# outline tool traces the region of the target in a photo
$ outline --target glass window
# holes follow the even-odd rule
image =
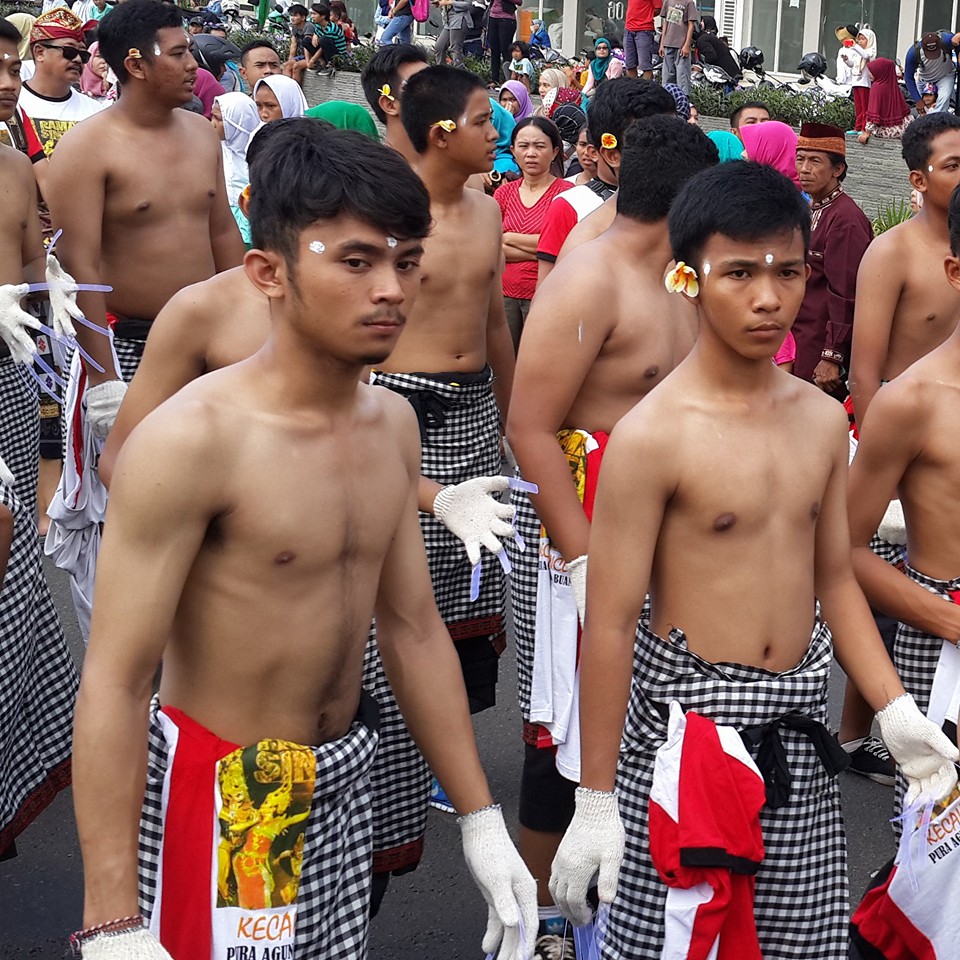
[[[749,44],[744,44],[758,47],[764,54],[764,67],[768,70],[775,70],[774,64],[776,51],[777,0],[757,0],[753,3]]]
[[[803,37],[806,0],[781,0],[781,11],[780,34],[778,49],[777,70],[785,72],[797,73],[797,65],[804,52],[803,47]]]
[[[952,29],[954,21],[954,0],[924,0],[923,5],[920,34],[931,31],[943,31]]]

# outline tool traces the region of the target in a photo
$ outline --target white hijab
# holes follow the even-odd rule
[[[277,74],[263,77],[257,81],[253,91],[254,99],[261,84],[266,84],[275,95],[280,106],[283,119],[303,117],[308,107],[308,103],[298,83],[291,78]],[[247,149],[254,136],[267,124],[260,122],[250,135],[247,144]]]
[[[219,95],[214,98],[214,103],[219,107],[224,126],[224,139],[221,144],[225,179],[229,201],[232,207],[237,205],[239,194],[249,182],[249,177],[246,159],[246,148],[252,134],[260,124],[257,107],[250,97],[242,93],[232,92]]]

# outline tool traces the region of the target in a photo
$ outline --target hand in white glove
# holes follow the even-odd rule
[[[0,336],[5,342],[13,359],[20,363],[31,363],[37,351],[35,342],[27,331],[29,329],[39,329],[39,321],[20,307],[20,302],[28,291],[28,284],[0,284]]]
[[[889,543],[901,545],[906,545],[907,541],[905,522],[901,501],[897,499],[890,502],[878,528],[877,535],[883,540]]]
[[[881,735],[887,747],[908,780],[908,788],[905,800],[907,807],[918,800],[937,802],[951,792],[958,780],[954,762],[960,759],[960,752],[934,723],[922,715],[912,696],[905,694],[894,699],[877,714]]]
[[[50,319],[52,328],[59,338],[74,338],[76,333],[73,320],[83,318],[83,314],[76,302],[77,284],[73,277],[63,269],[55,254],[49,252],[46,263],[46,280],[49,285]]]
[[[592,913],[586,897],[593,877],[598,875],[598,894],[601,903],[611,903],[616,895],[619,875],[625,848],[625,833],[620,817],[615,793],[577,787],[575,814],[565,833],[553,863],[549,887],[555,902],[565,917],[579,927],[590,922]]]
[[[121,380],[109,380],[89,388],[86,392],[86,410],[87,420],[97,437],[104,439],[114,424],[127,389],[127,385]]]
[[[481,561],[481,546],[496,555],[502,548],[501,538],[510,536],[515,532],[512,523],[514,515],[514,507],[496,500],[491,494],[507,490],[509,481],[505,476],[477,477],[458,484],[444,487],[436,496],[434,503],[434,516],[464,543],[469,561],[473,566]]]
[[[585,621],[587,567],[588,555],[582,555],[567,563],[567,569],[574,594],[581,626],[582,627]]]
[[[82,942],[81,956],[83,960],[173,960],[170,954],[147,929],[136,929],[114,934],[106,933],[95,936]]]
[[[509,837],[499,805],[478,810],[459,819],[466,863],[488,906],[488,922],[482,945],[484,953],[493,953],[500,944],[499,960],[528,960],[532,957],[539,925],[536,895],[536,884]],[[523,941],[520,937],[521,922],[523,927]]]

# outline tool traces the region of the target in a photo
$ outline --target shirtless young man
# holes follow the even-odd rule
[[[760,164],[738,162],[704,172],[689,182],[670,209],[672,256],[695,270],[692,278],[675,277],[699,308],[699,336],[689,356],[616,426],[605,458],[591,533],[581,691],[582,775],[575,815],[555,860],[550,886],[566,915],[579,924],[588,920],[587,885],[599,868],[599,900],[613,903],[603,948],[605,958],[659,959],[665,947],[666,910],[677,906],[653,865],[647,815],[656,752],[681,719],[670,704],[763,741],[769,734],[760,727],[776,721],[793,783],[784,785],[770,770],[766,800],[759,775],[737,796],[744,804],[746,827],[728,841],[732,852],[747,847],[758,820],[764,834],[753,904],[760,956],[840,960],[847,955],[847,877],[839,791],[824,723],[833,631],[839,660],[877,710],[888,745],[916,786],[937,791],[955,781],[956,749],[915,707],[886,656],[852,569],[846,517],[847,420],[841,407],[813,386],[786,375],[771,363],[804,299],[809,218],[808,206],[787,178]],[[637,638],[637,621],[649,589],[651,614]],[[684,283],[699,274],[699,291]],[[657,798],[666,811],[669,789]],[[723,858],[702,866],[730,866]],[[819,734],[821,755],[809,737]]]
[[[860,429],[860,442],[851,468],[848,504],[855,574],[872,606],[899,622],[892,657],[906,689],[914,695],[921,710],[940,710],[929,718],[939,725],[944,720],[943,705],[930,695],[935,683],[946,682],[951,668],[956,671],[956,654],[950,650],[942,668],[938,668],[942,648],[960,641],[960,507],[955,494],[960,482],[960,452],[953,427],[960,412],[960,330],[958,326],[944,344],[922,357],[876,393]],[[899,497],[905,514],[909,561],[901,570],[885,562],[868,547],[890,500]],[[960,293],[960,193],[955,189],[949,206],[950,254],[944,261],[946,276],[955,297]],[[897,814],[902,800],[902,783],[896,799]]]
[[[88,283],[101,282],[114,286],[111,294],[81,293],[78,300],[88,320],[106,328],[108,311],[119,319],[113,329],[121,370],[115,370],[108,340],[82,326],[77,331],[81,343],[106,371],[88,367],[87,417],[104,437],[115,419],[124,390],[120,379],[128,381],[136,370],[152,320],[177,290],[241,263],[245,249],[227,200],[219,142],[212,126],[201,117],[177,108],[190,101],[197,69],[176,8],[150,0],[130,0],[117,6],[102,20],[99,31],[100,51],[123,85],[123,95],[116,105],[70,131],[60,141],[49,165],[47,195],[54,221],[65,232],[58,246],[67,270]]]
[[[502,218],[495,200],[464,186],[470,175],[492,169],[497,134],[490,121],[491,104],[484,86],[472,73],[441,65],[421,70],[408,78],[401,102],[402,121],[416,154],[414,169],[429,190],[433,225],[422,262],[422,287],[404,334],[390,358],[378,366],[370,381],[408,398],[418,412],[423,450],[421,507],[434,504],[442,485],[455,485],[474,478],[490,478],[500,473],[501,415],[506,418],[513,375],[514,353],[502,299]],[[472,709],[478,711],[494,705],[499,655],[504,645],[505,583],[495,558],[484,557],[479,597],[471,603],[471,566],[458,539],[437,519],[424,513],[421,518],[437,603],[462,662]],[[447,493],[436,505],[446,507]]]
[[[429,66],[426,54],[421,47],[410,44],[390,44],[379,48],[364,67],[361,76],[361,83],[366,99],[376,117],[386,128],[384,142],[401,153],[411,164],[415,164],[417,156],[401,120],[401,100],[408,78]]]
[[[518,960],[533,948],[519,940],[517,899],[527,931],[534,925],[534,884],[513,849],[478,762],[458,661],[435,607],[417,518],[418,452],[416,424],[407,403],[358,382],[364,365],[382,363],[398,340],[419,284],[422,241],[430,227],[429,197],[401,158],[358,134],[298,123],[277,134],[254,164],[251,218],[255,247],[245,258],[246,275],[270,302],[271,338],[252,358],[199,379],[148,416],[127,440],[115,474],[75,733],[77,821],[85,858],[85,926],[137,913],[138,855],[142,906],[150,915],[150,935],[131,920],[132,931],[89,939],[84,957],[166,957],[154,936],[176,957],[241,955],[267,936],[276,954],[348,959],[365,955],[371,841],[367,778],[377,741],[376,712],[360,689],[365,640],[375,608],[380,649],[411,729],[461,814],[467,860],[491,907],[484,949],[493,950],[505,926],[503,956]],[[296,507],[301,491],[318,485],[326,509],[304,512]],[[161,656],[164,666],[159,697],[150,703],[151,679]],[[146,825],[137,844],[142,799]],[[384,176],[394,189],[382,196]]]
[[[951,113],[937,113],[918,118],[905,132],[902,145],[912,185],[925,199],[919,214],[879,236],[867,247],[858,272],[849,382],[857,423],[862,423],[871,402],[883,382],[891,380],[947,339],[960,320],[960,301],[944,276],[942,263],[950,253],[947,214],[952,191],[960,182],[960,119]],[[839,732],[840,742],[855,755],[855,771],[889,785],[891,781],[891,765],[870,734],[873,712],[854,686],[848,682]],[[900,548],[875,541],[877,548],[890,559],[899,558]],[[896,625],[880,617],[886,639],[891,642]]]
[[[565,661],[571,682],[576,669],[578,589],[582,607],[593,481],[606,438],[617,422],[679,363],[692,347],[697,331],[696,307],[666,291],[663,278],[671,259],[666,217],[673,199],[688,178],[717,162],[717,150],[698,128],[663,115],[637,121],[624,135],[616,220],[602,236],[582,246],[576,258],[560,263],[536,294],[521,343],[507,435],[523,476],[540,486],[532,508],[525,497],[518,506],[518,526],[526,544],[541,543],[539,567],[536,553],[515,556],[511,581],[521,703],[524,725],[525,755],[520,801],[521,851],[538,882],[544,936],[555,936],[563,926],[559,911],[547,918],[542,910],[552,905],[547,885],[552,859],[573,813],[575,785],[579,778],[574,688],[547,690],[544,664]],[[538,581],[560,577],[563,583],[553,588],[554,603],[564,603],[574,616],[561,622],[545,612],[553,606],[538,598]],[[609,296],[598,299],[597,284],[584,284],[583,277],[607,276]],[[540,520],[549,539],[541,540]]]
[[[201,375],[239,362],[255,354],[267,339],[270,327],[269,300],[250,282],[243,268],[235,268],[177,292],[157,317],[140,366],[129,387],[114,428],[110,432],[98,464],[98,473],[109,487],[118,453],[133,429],[154,409]],[[422,857],[430,782],[429,772],[404,723],[371,635],[364,667],[363,687],[377,699],[380,709],[380,747],[371,772],[374,832],[372,915],[377,911],[392,873],[406,873],[417,866]],[[479,493],[463,502],[463,509],[451,515],[442,512],[443,523],[461,539],[500,544],[495,531],[511,529],[504,519],[504,506],[487,493]],[[280,120],[267,125],[253,139],[247,155],[251,165],[274,136],[288,136],[287,126],[316,123],[308,120]],[[419,504],[421,510],[432,515],[435,494]],[[232,305],[229,314],[222,312],[224,302]],[[245,213],[249,208],[245,197],[240,200]]]
[[[542,284],[551,271],[572,232],[583,223],[580,243],[597,236],[612,222],[615,210],[611,203],[617,188],[621,152],[624,134],[635,119],[660,113],[675,115],[675,101],[658,83],[634,78],[623,78],[618,84],[602,84],[592,101],[588,115],[588,135],[597,152],[597,171],[594,179],[554,199],[549,208],[537,248],[538,270],[538,284]],[[585,222],[595,215],[600,217],[588,228]]]

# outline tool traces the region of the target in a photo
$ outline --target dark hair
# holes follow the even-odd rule
[[[253,246],[280,253],[290,267],[295,259],[299,236],[304,229],[317,221],[333,219],[343,214],[376,226],[386,235],[404,239],[427,237],[431,224],[429,196],[423,184],[399,153],[357,132],[327,128],[308,118],[290,118],[269,123],[270,136],[262,141],[263,132],[257,134],[248,153],[250,172],[250,218]],[[390,183],[390,189],[384,192],[383,183]]]
[[[330,7],[325,4],[320,3],[316,3],[311,6],[312,12],[325,19],[330,19]]]
[[[606,133],[612,134],[622,146],[625,132],[635,120],[659,114],[676,115],[676,104],[672,96],[659,83],[639,78],[620,77],[614,82],[603,83],[597,89],[587,113],[589,140],[599,150],[601,138]]]
[[[280,54],[272,44],[262,39],[254,39],[246,44],[241,50],[240,57],[240,63],[245,67],[247,55],[256,49],[261,48],[269,49],[277,55],[279,60]]]
[[[160,29],[183,26],[179,9],[167,3],[160,3],[155,0],[128,0],[112,7],[100,22],[98,34],[100,54],[114,72],[121,84],[129,80],[129,75],[123,64],[131,48],[136,48],[143,59],[149,60],[153,58],[153,47]]]
[[[801,232],[805,251],[809,245],[810,229],[809,208],[801,193],[791,181],[773,168],[756,162],[743,161],[723,164],[697,174],[684,186],[671,207],[668,219],[673,258],[699,268],[702,251],[711,236],[720,235],[739,241],[753,241],[797,230]]]
[[[652,223],[666,218],[674,199],[684,183],[701,171],[719,164],[718,147],[696,126],[665,115],[640,119],[632,125],[625,135],[619,177],[619,188],[617,196],[617,213],[644,223]]]
[[[926,166],[933,151],[933,141],[942,134],[951,130],[960,129],[960,117],[950,113],[942,112],[923,115],[917,118],[907,127],[902,136],[902,156],[910,171],[923,171]]]
[[[287,11],[288,15],[299,15],[305,17],[308,15],[309,11],[303,4],[295,3],[290,6]]]
[[[0,17],[0,40],[5,40],[18,46],[22,39],[20,34],[14,24],[4,18]]]
[[[769,116],[773,116],[769,106],[761,101],[746,101],[738,106],[730,115],[730,124],[731,128],[738,128],[740,117],[743,111],[747,109],[763,109]]]
[[[380,47],[363,68],[360,79],[364,94],[371,108],[381,123],[386,123],[387,117],[379,105],[380,90],[385,84],[390,86],[397,96],[399,85],[398,70],[400,66],[409,63],[428,63],[427,55],[420,47],[410,44],[394,44]]]
[[[523,41],[518,39],[511,43],[509,49],[512,54],[513,48],[519,48],[521,55],[520,59],[530,58],[530,48],[528,44]]]
[[[826,153],[830,162],[833,167],[842,166],[842,169],[837,179],[841,182],[845,179],[848,171],[848,167],[846,157],[838,153],[827,151]]]
[[[960,256],[960,186],[953,190],[948,207],[948,224],[951,254],[955,257]]]
[[[709,15],[705,15],[700,18],[703,25],[702,29],[704,32],[716,34],[718,33],[718,26],[715,17]]]
[[[556,125],[550,118],[531,116],[517,121],[511,136],[511,147],[515,145],[518,133],[525,127],[534,126],[547,136],[554,148],[558,150],[561,158],[564,150],[563,141]]]
[[[401,119],[412,145],[417,153],[424,153],[428,146],[429,129],[440,120],[456,118],[463,114],[470,96],[477,90],[486,90],[483,82],[474,74],[459,68],[437,65],[423,70],[411,77],[405,89],[401,102]]]

